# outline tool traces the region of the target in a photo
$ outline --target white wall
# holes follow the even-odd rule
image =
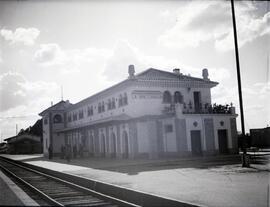
[[[228,144],[228,148],[232,148],[232,139],[231,135],[230,118],[232,118],[232,115],[222,114],[204,114],[200,115],[196,114],[187,114],[189,115],[185,115],[186,119],[187,127],[187,138],[188,150],[191,151],[191,138],[190,131],[193,130],[201,130],[201,138],[202,150],[206,150],[206,145],[205,128],[203,125],[203,120],[206,118],[213,118],[214,126],[215,147],[216,150],[219,150],[218,139],[218,130],[221,129],[225,129],[227,130]],[[196,121],[197,122],[197,126],[196,127],[192,124]],[[221,126],[220,122],[223,121],[225,125]]]
[[[175,124],[174,119],[166,119],[162,121],[163,125],[162,129],[163,133],[162,132],[163,136],[164,150],[164,152],[177,152],[177,150],[176,135]],[[172,132],[165,132],[165,125],[172,125]]]
[[[138,122],[137,125],[137,130],[138,146],[138,152],[141,153],[148,153],[150,149],[149,146],[148,130],[147,125],[143,122]]]
[[[207,103],[211,103],[211,97],[209,88],[191,88],[190,91],[186,88],[176,88],[152,87],[130,86],[130,87],[112,94],[101,99],[101,98],[91,102],[87,103],[83,106],[79,108],[71,110],[67,114],[67,118],[70,113],[72,118],[73,112],[77,112],[77,121],[67,122],[67,126],[70,127],[91,123],[91,122],[108,118],[113,116],[117,116],[122,114],[126,114],[132,117],[137,117],[145,115],[160,115],[165,105],[163,102],[163,95],[164,91],[169,91],[173,97],[176,91],[180,91],[183,97],[183,101],[187,104],[191,101],[194,109],[193,92],[196,91],[200,91],[203,104]],[[119,95],[126,93],[128,97],[128,104],[122,107],[118,107],[118,103]],[[108,99],[112,99],[114,97],[116,100],[116,108],[111,110],[107,110],[107,104]],[[160,94],[152,95],[147,92],[143,95],[134,95],[134,91],[149,91],[160,92]],[[98,103],[104,101],[105,105],[105,112],[98,113]],[[87,111],[88,106],[93,106],[94,112],[94,116],[88,116]],[[79,110],[83,109],[84,117],[83,119],[79,119]]]
[[[215,149],[218,150],[218,145],[219,147],[218,140],[218,130],[221,129],[226,129],[227,131],[228,144],[228,148],[232,148],[232,140],[231,133],[230,118],[232,117],[219,116],[215,116],[214,119],[214,125],[215,141]],[[224,123],[224,124],[222,127],[220,123],[222,120]]]
[[[186,118],[187,135],[187,139],[188,151],[192,151],[191,146],[191,130],[200,130],[201,132],[201,140],[202,150],[206,150],[206,147],[205,136],[203,132],[203,128],[202,117],[199,115],[188,115]],[[197,124],[197,126],[194,125],[195,121]]]
[[[48,153],[48,148],[50,144],[49,135],[50,137],[50,122],[48,114],[47,114],[43,117],[43,124],[42,122],[43,126],[43,153],[46,154]],[[46,118],[47,120],[47,124],[44,123],[45,121]]]

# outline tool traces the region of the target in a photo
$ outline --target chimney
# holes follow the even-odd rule
[[[180,75],[180,69],[176,68],[174,70],[173,68],[173,73],[179,75]]]
[[[51,101],[51,106],[53,106],[53,101]]]
[[[202,71],[202,76],[204,80],[210,80],[208,77],[209,73],[208,75],[208,69],[204,68]]]
[[[135,77],[135,70],[134,65],[129,65],[128,68],[129,77],[130,79]]]

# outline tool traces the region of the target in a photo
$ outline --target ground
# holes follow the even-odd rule
[[[270,166],[269,162],[260,162],[260,160],[255,164],[251,164],[251,168],[242,168],[239,155],[227,156],[195,158],[173,159],[149,160],[119,160],[95,158],[72,159],[70,163],[56,157],[51,161],[42,157],[34,157],[12,156],[13,159],[23,159],[25,162],[59,171],[66,172],[114,184],[179,200],[204,206],[224,206],[263,207],[269,206],[269,176]],[[269,155],[265,155],[264,158],[269,158]]]

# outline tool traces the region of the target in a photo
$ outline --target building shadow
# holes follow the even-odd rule
[[[220,167],[228,165],[241,164],[241,155],[218,155],[220,156],[202,157],[176,158],[167,158],[148,160],[150,159],[130,159],[96,158],[88,158],[88,157],[72,159],[69,163],[64,159],[60,159],[59,157],[55,157],[50,160],[44,157],[30,158],[25,159],[20,161],[26,162],[37,161],[48,161],[58,163],[67,164],[84,167],[100,170],[123,173],[130,175],[135,175],[141,173],[141,172],[156,171],[175,169],[193,168],[202,169],[207,169],[216,167]],[[261,155],[255,157],[251,155],[251,164],[265,165],[265,164],[269,163],[270,155]]]

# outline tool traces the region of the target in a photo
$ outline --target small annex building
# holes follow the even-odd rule
[[[209,79],[207,68],[202,70],[202,78],[183,75],[178,68],[170,72],[150,68],[136,75],[134,66],[130,65],[128,69],[128,78],[117,84],[83,100],[75,104],[71,104],[67,101],[62,101],[46,109],[39,114],[43,120],[43,150],[46,157],[50,145],[54,155],[60,154],[62,146],[69,144],[78,151],[81,145],[86,156],[121,158],[137,158],[142,157],[155,158],[167,156],[193,156],[211,155],[227,153],[233,153],[238,152],[235,108],[231,105],[220,105],[212,104],[211,95],[211,88],[215,87],[218,83]]]
[[[42,146],[41,137],[36,135],[25,133],[23,133],[23,134],[7,138],[3,140],[7,142],[7,147],[6,152],[9,154],[33,154],[42,153]]]

